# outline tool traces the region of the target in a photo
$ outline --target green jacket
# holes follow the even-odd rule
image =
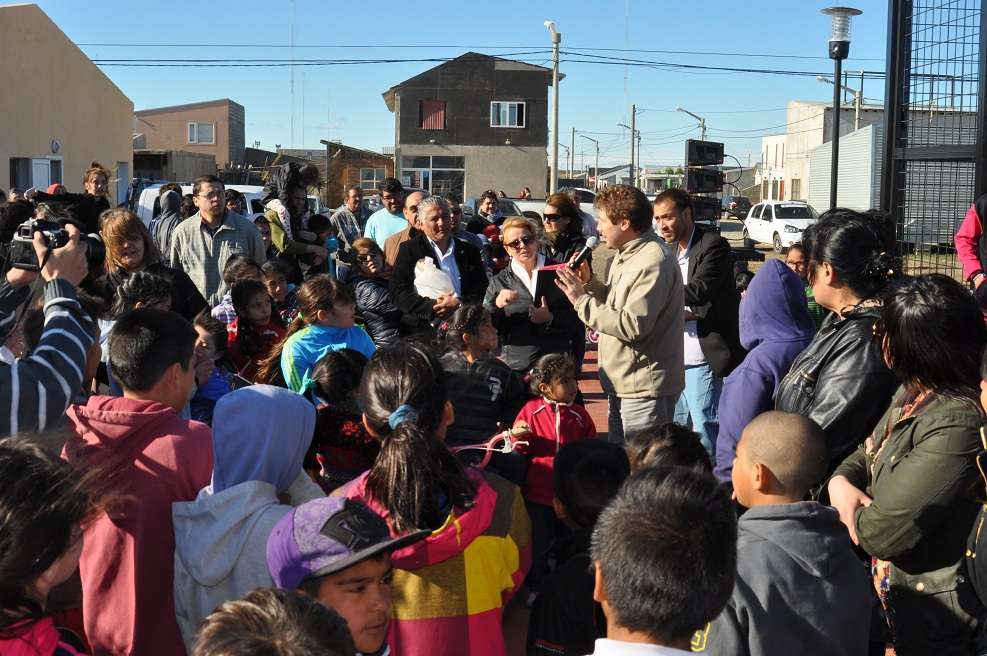
[[[870,555],[891,562],[889,599],[894,611],[896,644],[925,647],[898,653],[925,653],[922,649],[942,649],[968,639],[982,610],[968,583],[965,568],[965,545],[980,506],[968,494],[978,475],[975,458],[981,449],[979,431],[985,417],[976,403],[936,395],[910,417],[902,419],[905,391],[900,388],[889,408],[875,428],[872,438],[875,455],[862,446],[843,461],[834,474],[844,476],[873,499],[871,506],[858,508],[854,520],[861,547]]]

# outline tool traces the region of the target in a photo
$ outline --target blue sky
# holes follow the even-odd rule
[[[830,20],[818,12],[825,4],[803,0],[709,1],[703,3],[666,0],[572,0],[566,3],[502,0],[498,3],[439,0],[424,4],[379,0],[365,4],[323,0],[272,0],[143,2],[102,0],[95,5],[74,0],[41,0],[37,2],[71,39],[81,46],[92,59],[207,59],[346,59],[455,57],[469,50],[491,54],[528,53],[513,58],[550,66],[550,39],[542,21],[552,18],[563,35],[562,48],[596,55],[709,66],[831,72],[833,63],[825,57]],[[570,126],[601,141],[601,166],[626,162],[629,152],[628,132],[615,124],[628,121],[631,102],[647,110],[637,116],[643,135],[643,160],[646,165],[680,163],[685,137],[699,138],[694,119],[674,111],[677,104],[706,117],[710,138],[726,142],[726,151],[746,163],[748,152],[756,162],[761,135],[784,132],[786,102],[791,99],[830,101],[833,89],[812,77],[678,70],[568,62],[563,55],[559,134],[568,143]],[[340,66],[295,66],[293,104],[289,68],[240,67],[164,68],[103,66],[103,70],[133,101],[137,109],[228,97],[246,106],[246,144],[259,141],[262,147],[319,147],[320,138],[342,139],[347,144],[376,150],[393,143],[393,118],[380,96],[389,87],[437,64],[405,62]],[[883,71],[886,48],[887,1],[855,0],[863,15],[853,20],[851,55],[844,68]],[[745,53],[727,56],[601,51],[588,48]],[[883,80],[866,80],[864,91],[867,99],[883,99]],[[593,145],[577,137],[577,151],[592,165]],[[179,47],[175,44],[244,44],[252,47]],[[295,46],[324,46],[285,48],[292,40],[292,12]]]

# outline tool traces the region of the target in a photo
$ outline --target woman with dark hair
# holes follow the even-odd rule
[[[99,281],[108,300],[112,299],[120,285],[137,272],[143,271],[160,276],[168,280],[171,286],[171,309],[191,321],[208,305],[187,274],[164,264],[150,233],[141,220],[132,211],[122,208],[105,211],[101,219],[101,236],[104,242],[106,254],[105,267],[107,272]]]
[[[937,274],[908,279],[886,302],[872,335],[889,368],[903,383],[868,441],[843,461],[828,484],[830,503],[837,509],[854,542],[871,556],[874,584],[886,613],[897,656],[913,654],[973,654],[972,640],[983,609],[969,583],[965,565],[966,544],[979,508],[968,492],[978,477],[976,457],[981,450],[979,431],[985,420],[980,403],[980,364],[987,336],[980,309],[970,294],[956,280]]]
[[[71,656],[84,653],[78,637],[57,628],[45,611],[51,590],[68,579],[77,569],[82,549],[82,527],[97,511],[83,478],[66,462],[42,449],[19,440],[0,443],[0,534],[0,653],[14,655],[44,655]]]
[[[428,538],[393,553],[394,616],[388,637],[392,653],[411,654],[500,656],[506,654],[502,623],[502,608],[521,584],[530,562],[530,525],[518,488],[497,476],[489,476],[474,468],[465,469],[444,445],[445,432],[454,420],[453,406],[447,401],[443,369],[434,356],[421,347],[400,343],[377,351],[364,371],[359,394],[365,426],[382,447],[371,469],[340,490],[346,497],[359,499],[385,518],[394,537],[424,528],[433,532]]]
[[[548,198],[542,216],[543,225],[545,238],[541,248],[542,253],[548,258],[560,263],[568,262],[572,257],[582,249],[586,242],[586,238],[583,234],[583,222],[580,209],[568,194],[562,193],[555,193]]]
[[[899,382],[886,365],[879,345],[872,340],[873,325],[880,316],[882,301],[889,284],[898,277],[898,265],[893,253],[893,235],[886,216],[837,208],[828,212],[805,231],[803,242],[808,259],[808,277],[817,303],[832,312],[807,348],[795,359],[788,374],[779,384],[775,399],[775,409],[804,415],[819,424],[825,434],[830,458],[830,471],[865,440],[886,408]]]
[[[402,334],[402,312],[392,301],[389,286],[388,272],[385,265],[383,251],[373,240],[366,238],[359,238],[352,245],[352,263],[350,283],[354,292],[357,310],[364,319],[366,330],[376,345],[383,346],[391,344],[398,340]]]

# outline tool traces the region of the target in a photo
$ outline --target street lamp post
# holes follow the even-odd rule
[[[701,130],[701,140],[706,142],[706,119],[695,114],[687,110],[680,106],[676,106],[676,111],[682,112],[696,119],[699,123]]]
[[[558,150],[559,146],[558,129],[559,105],[559,53],[561,38],[561,33],[556,31],[554,21],[546,20],[544,24],[551,34],[553,49],[553,62],[552,75],[553,97],[552,134],[552,144],[551,167],[549,185],[549,193],[553,194],[557,191],[558,181]]]
[[[595,147],[595,155],[594,192],[598,191],[599,181],[599,141],[581,134],[579,136],[594,143]]]
[[[836,6],[823,9],[822,13],[831,16],[832,32],[828,44],[829,57],[834,60],[833,126],[832,145],[830,209],[834,209],[837,205],[837,195],[841,104],[840,100],[842,73],[842,61],[848,57],[850,42],[850,29],[851,17],[862,14],[861,10],[853,8]]]

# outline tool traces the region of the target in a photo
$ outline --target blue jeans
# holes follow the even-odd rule
[[[714,375],[708,364],[685,366],[685,387],[676,404],[674,421],[679,424],[690,427],[697,432],[704,447],[711,456],[715,456],[716,444],[719,428],[718,407],[722,384],[722,379]]]

